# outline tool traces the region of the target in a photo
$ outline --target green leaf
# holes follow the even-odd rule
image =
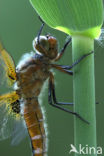
[[[100,29],[103,21],[103,1],[101,0],[30,0],[30,1],[37,12],[46,23],[51,27],[62,31],[68,34],[74,35],[78,34],[79,35],[84,35],[89,36],[92,38],[98,37],[100,33]]]

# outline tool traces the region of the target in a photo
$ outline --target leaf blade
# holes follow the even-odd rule
[[[33,6],[46,23],[53,28],[57,29],[60,27],[65,28],[64,31],[65,33],[74,34],[71,32],[83,32],[89,29],[89,30],[96,27],[96,28],[100,28],[102,24],[103,20],[103,1],[101,0],[64,0],[43,0],[45,1],[39,0],[30,0]],[[68,29],[68,31],[65,31],[65,29]],[[92,35],[92,36],[96,37],[93,35]]]

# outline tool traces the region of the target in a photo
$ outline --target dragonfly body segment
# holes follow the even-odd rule
[[[50,66],[46,65],[43,63],[45,59],[44,56],[42,59],[42,56],[38,56],[38,54],[34,54],[34,56],[29,58],[27,62],[24,62],[20,68],[19,64],[16,70],[17,76],[17,87],[18,89],[16,91],[17,93],[24,102],[24,117],[27,127],[31,140],[34,155],[42,156],[46,153],[47,145],[47,141],[46,143],[47,138],[46,137],[46,133],[44,127],[44,119],[42,111],[38,101],[38,97],[41,91],[43,85],[46,79],[49,77],[50,73],[49,68],[50,70]]]
[[[34,156],[41,156],[45,155],[47,147],[46,146],[47,142],[46,144],[46,133],[44,127],[44,121],[42,112],[37,99],[30,99],[26,100],[25,104],[24,113],[24,117],[27,127],[29,134],[31,138],[32,147],[33,153]],[[31,107],[30,105],[31,103]]]

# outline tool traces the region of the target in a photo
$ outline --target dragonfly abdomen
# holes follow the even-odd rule
[[[44,125],[44,121],[41,109],[38,103],[38,100],[34,99],[30,100],[27,100],[25,105],[24,112],[24,117],[28,130],[31,140],[33,151],[33,156],[44,156],[46,153],[46,135]]]

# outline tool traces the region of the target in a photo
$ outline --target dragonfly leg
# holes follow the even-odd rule
[[[39,45],[39,39],[43,29],[45,23],[43,21],[42,24],[38,33],[37,38],[37,42]]]
[[[63,55],[68,45],[69,44],[70,44],[72,39],[70,38],[69,38],[66,43],[65,43],[63,48],[61,50],[58,55],[54,61],[58,61],[60,58],[61,60],[61,58]]]
[[[77,60],[70,66],[62,66],[64,69],[69,70],[71,69],[78,64],[85,58],[90,55],[94,53],[94,51],[92,51],[89,53],[84,55]]]
[[[65,67],[61,65],[53,64],[51,64],[51,67],[56,69],[67,74],[72,75],[73,75],[73,72],[71,70],[65,69]]]
[[[88,124],[90,123],[82,117],[76,112],[70,111],[69,109],[65,108],[64,108],[61,106],[59,105],[73,105],[73,103],[67,103],[61,102],[57,102],[55,94],[54,78],[54,77],[52,73],[50,73],[49,84],[48,100],[48,101],[51,106],[52,104],[52,106],[64,111],[74,115],[80,119],[81,120],[87,123]]]
[[[70,70],[75,66],[78,64],[85,58],[91,54],[95,52],[91,51],[90,53],[84,55],[74,62],[71,66],[65,65],[63,65],[51,64],[52,68],[54,68],[62,72],[66,73],[70,75],[73,75],[73,72],[71,71]]]
[[[50,94],[49,98],[51,95],[51,101],[52,99],[54,103],[60,105],[73,105],[73,103],[59,102],[57,100],[55,92],[54,79],[54,77],[52,73],[50,73],[49,86],[49,96]]]

